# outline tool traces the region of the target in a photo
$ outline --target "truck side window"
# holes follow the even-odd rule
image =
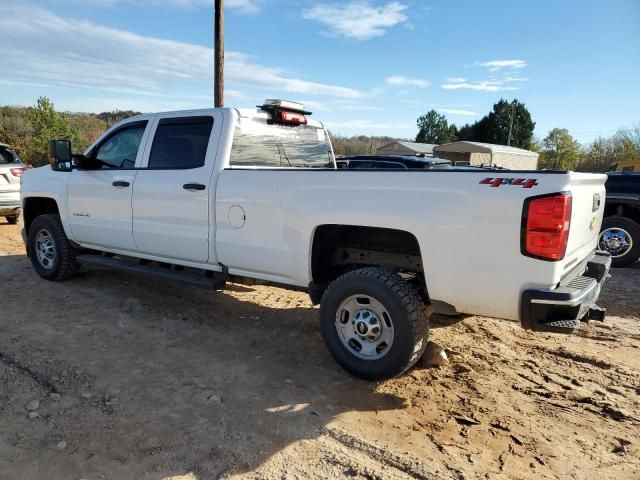
[[[204,166],[208,146],[213,124],[213,117],[197,116],[195,117],[173,118],[162,119],[157,128],[150,155],[148,169],[190,169]]]
[[[98,146],[94,157],[102,168],[129,169],[134,168],[136,159],[140,145],[147,123],[146,121],[143,122],[136,122],[130,125],[124,127],[111,134],[103,143]]]

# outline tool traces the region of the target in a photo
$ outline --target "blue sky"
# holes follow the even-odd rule
[[[600,135],[609,135],[619,128],[640,123],[640,0],[499,0],[352,1],[226,0],[226,106],[255,106],[265,98],[277,97],[301,101],[333,130],[345,134],[367,134],[414,137],[416,117],[434,108],[459,125],[481,118],[499,98],[523,100],[537,123],[536,134],[541,138],[553,127],[566,127],[581,143]],[[0,104],[32,105],[40,94],[49,96],[60,110],[95,112],[119,108],[152,111],[210,107],[212,103],[212,0],[0,0]]]

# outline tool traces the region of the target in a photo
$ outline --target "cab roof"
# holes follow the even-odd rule
[[[126,121],[146,119],[158,115],[204,115],[211,114],[216,111],[230,112],[235,111],[239,118],[246,118],[260,120],[267,120],[271,119],[271,114],[259,108],[242,108],[225,107],[221,108],[194,109],[186,110],[167,111],[163,112],[146,113],[130,117],[124,120]],[[308,125],[315,128],[325,128],[322,122],[308,118]]]

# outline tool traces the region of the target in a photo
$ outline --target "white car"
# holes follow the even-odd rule
[[[20,217],[20,208],[21,204],[20,197],[20,178],[26,170],[26,166],[21,161],[18,156],[8,145],[0,143],[0,217],[5,217],[6,221],[11,224],[16,224]]]
[[[69,142],[52,143],[53,166],[30,170],[23,179],[24,236],[34,269],[45,280],[63,280],[73,277],[80,264],[102,266],[220,289],[228,279],[252,278],[308,291],[314,303],[320,303],[321,332],[332,355],[347,371],[366,379],[383,379],[402,373],[420,357],[427,343],[429,313],[486,315],[519,321],[525,329],[573,333],[583,319],[605,317],[595,304],[611,263],[609,255],[596,250],[603,213],[605,175],[565,172],[464,169],[424,170],[337,170],[328,132],[298,104],[270,100],[258,109],[227,108],[139,115],[116,124],[82,155],[71,158]]]

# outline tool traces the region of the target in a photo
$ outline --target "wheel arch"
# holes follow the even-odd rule
[[[627,217],[640,224],[640,202],[627,199],[622,199],[608,198],[605,207],[604,217],[618,216]]]
[[[312,280],[309,290],[313,302],[318,304],[328,284],[339,276],[351,270],[366,267],[384,267],[407,273],[414,274],[414,284],[425,301],[429,299],[424,271],[423,258],[416,235],[406,230],[369,226],[337,224],[322,224],[315,227],[310,244],[310,276]]]
[[[23,200],[22,211],[25,233],[28,237],[29,230],[34,220],[39,216],[45,214],[54,214],[61,215],[57,200],[51,197],[37,196],[32,197],[28,197]]]

